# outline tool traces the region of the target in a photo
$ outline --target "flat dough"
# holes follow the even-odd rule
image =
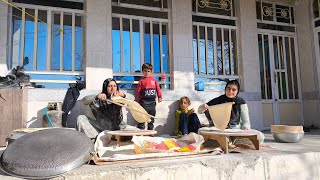
[[[138,103],[135,101],[120,97],[112,97],[112,101],[116,103],[120,103],[124,105],[126,108],[130,109],[131,114],[136,121],[140,123],[144,123],[145,122],[149,123],[151,121],[150,119],[152,116],[148,114],[144,108]]]
[[[214,123],[214,126],[218,129],[222,131],[224,131],[226,128],[230,120],[230,118],[232,106],[235,103],[233,102],[227,102],[229,103],[225,103],[217,105],[209,106],[208,109],[210,115]]]

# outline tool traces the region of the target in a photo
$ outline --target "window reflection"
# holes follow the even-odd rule
[[[232,59],[233,57],[232,62],[233,62],[232,64],[233,66],[231,67],[233,71],[233,74],[236,75],[238,74],[237,57],[237,47],[236,34],[236,30],[233,30],[232,28],[231,33],[231,43]]]
[[[141,67],[140,58],[141,58],[140,53],[141,46],[140,45],[140,33],[139,20],[134,20],[133,18],[132,23],[133,27],[132,28],[132,33],[133,49],[132,48],[133,54],[133,63],[134,61],[133,67],[134,71],[139,71]]]
[[[272,93],[271,80],[271,76],[270,61],[270,57],[269,44],[269,40],[267,35],[264,35],[264,47],[265,63],[266,79],[267,93],[267,97],[268,99],[272,99]]]
[[[286,60],[286,64],[288,76],[287,79],[288,77],[288,85],[289,95],[289,99],[293,99],[293,94],[292,81],[291,72],[292,74],[291,66],[290,61],[291,63],[290,55],[289,42],[289,38],[287,37],[284,38],[285,44],[285,48]]]
[[[46,56],[47,56],[46,52],[47,36],[47,12],[42,10],[39,10],[38,13],[38,33],[37,52],[37,65],[36,69],[39,70],[46,70]]]
[[[223,65],[222,50],[222,34],[221,34],[222,32],[220,28],[217,28],[216,30],[216,34],[217,42],[216,40],[217,52],[217,59],[218,69],[218,73],[219,75],[223,75],[223,67],[224,69]]]
[[[26,14],[25,29],[24,54],[24,59],[23,57],[24,63],[23,61],[24,69],[27,70],[33,70],[34,54],[34,18]],[[31,9],[26,9],[26,13],[28,13],[33,16],[35,15],[35,10]]]
[[[123,72],[130,72],[131,63],[130,59],[131,59],[130,39],[130,20],[125,18],[122,18],[123,29],[122,33],[123,43],[123,53],[122,51],[123,59],[123,64],[121,64],[123,67]]]
[[[78,71],[82,70],[83,51],[83,25],[82,16],[80,15],[76,15],[75,18],[75,70]]]
[[[144,36],[145,54],[144,53],[145,58],[145,62],[147,63],[151,63],[151,47],[150,49],[151,45],[150,38],[151,38],[150,33],[150,24],[149,22],[145,22],[144,25],[145,30],[144,34],[145,32]]]
[[[166,24],[162,24],[162,46],[163,52],[162,50],[163,64],[163,72],[168,73],[169,71],[169,67],[171,66],[169,66],[168,49],[168,44],[169,42],[167,40],[167,26]]]
[[[12,36],[12,67],[15,67],[20,64],[21,45],[22,27],[22,22],[21,18],[22,16],[22,12],[14,8],[12,10],[13,15],[12,19],[13,23]]]
[[[63,17],[63,69],[68,71],[72,70],[72,32],[72,15],[70,14],[65,14],[64,12]]]
[[[297,82],[297,71],[296,66],[297,66],[296,62],[295,49],[295,43],[294,38],[290,37],[291,46],[291,50],[292,64],[293,80],[294,85],[295,99],[299,99],[298,85]]]
[[[120,72],[120,55],[121,51],[120,44],[120,19],[118,18],[112,18],[112,24],[113,22],[112,28],[113,26],[112,35],[112,47],[113,63],[113,71],[116,72]]]
[[[262,99],[266,99],[266,97],[265,92],[266,94],[265,85],[266,87],[265,80],[265,73],[263,57],[263,52],[264,54],[263,49],[264,51],[263,47],[264,45],[262,41],[262,35],[260,34],[258,34],[258,38],[259,54],[260,74],[261,90]]]
[[[200,73],[202,74],[206,74],[206,52],[205,35],[205,28],[204,26],[200,26],[199,29],[200,33],[200,37],[199,41],[200,45],[199,48],[200,46]]]
[[[51,69],[54,70],[60,70],[60,28],[61,30],[60,23],[60,13],[54,13],[53,18],[53,27],[52,31],[53,39],[52,37],[53,45],[52,51],[53,57],[51,64]]]
[[[153,53],[154,57],[153,62],[153,67],[154,65],[153,71],[156,73],[160,73],[160,32],[159,25],[158,23],[154,23],[152,24],[153,28]]]
[[[230,51],[229,36],[229,29],[224,29],[224,56],[225,70],[225,74],[227,75],[231,75],[230,60]]]
[[[214,75],[213,74],[215,73],[214,66],[214,50],[213,33],[213,29],[212,27],[208,27],[208,43],[207,41],[208,47],[207,48],[208,54],[208,74]]]
[[[198,46],[197,31],[197,26],[193,26],[193,49],[194,65],[194,72],[195,74],[199,74],[198,67]]]

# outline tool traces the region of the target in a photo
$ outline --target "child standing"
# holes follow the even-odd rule
[[[179,101],[180,109],[175,111],[176,122],[175,135],[180,136],[178,135],[183,135],[193,132],[197,133],[199,128],[201,127],[201,125],[198,117],[197,114],[194,113],[194,109],[188,109],[189,105],[190,107],[191,102],[189,98],[185,96],[182,96]]]
[[[142,70],[143,76],[139,81],[137,88],[137,97],[138,101],[145,110],[151,115],[155,116],[156,112],[156,97],[157,95],[159,104],[162,100],[162,94],[158,83],[156,79],[153,77],[151,75],[153,67],[151,64],[146,63],[142,65]],[[148,123],[148,130],[153,130],[154,126],[154,120],[155,119],[151,118],[151,122]],[[143,123],[139,123],[138,126],[139,129],[145,129],[145,124]]]

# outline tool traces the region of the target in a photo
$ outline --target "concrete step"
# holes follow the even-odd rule
[[[145,161],[130,163],[115,163],[108,165],[96,166],[98,165],[85,165],[73,171],[67,173],[62,176],[54,179],[78,180],[81,179],[91,180],[96,179],[123,179],[127,180],[154,179],[172,180],[181,179],[216,179],[220,180],[229,179],[252,179],[256,180],[275,179],[292,179],[307,180],[320,179],[320,130],[315,130],[310,133],[306,133],[304,139],[299,143],[278,143],[274,141],[270,133],[266,133],[265,144],[277,150],[271,151],[255,151],[248,153],[232,153],[228,154],[177,159],[173,158],[168,160],[149,161]],[[0,179],[20,179],[5,175],[4,173],[0,171]]]

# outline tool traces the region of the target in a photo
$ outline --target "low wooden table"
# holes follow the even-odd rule
[[[115,131],[110,131],[106,133],[114,136],[115,136],[115,137],[117,141],[117,146],[120,146],[120,137],[123,136],[135,136],[133,135],[142,136],[148,136],[157,134],[157,131],[153,130],[119,130]]]
[[[224,131],[200,131],[199,134],[203,136],[205,140],[212,139],[217,141],[221,147],[225,152],[225,153],[229,153],[228,149],[229,139],[232,141],[237,138],[247,138],[252,141],[253,144],[258,151],[260,148],[260,144],[259,142],[260,136],[258,131],[253,131],[247,130],[249,131],[244,130],[232,131],[228,131],[228,129]]]

